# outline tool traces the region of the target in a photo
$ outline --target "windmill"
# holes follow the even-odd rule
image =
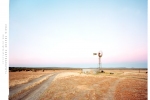
[[[99,71],[101,72],[103,72],[102,68],[101,59],[102,55],[103,57],[103,53],[104,52],[100,51],[97,53],[93,53],[93,55],[98,55],[99,59]],[[100,70],[101,67],[101,71]]]

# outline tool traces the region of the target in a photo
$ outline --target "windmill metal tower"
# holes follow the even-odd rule
[[[99,71],[101,72],[103,72],[102,68],[101,59],[102,55],[103,57],[103,53],[104,52],[100,51],[97,53],[93,53],[93,55],[98,55],[99,59]],[[102,71],[100,71],[100,70],[101,70]]]

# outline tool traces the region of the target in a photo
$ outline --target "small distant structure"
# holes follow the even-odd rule
[[[83,68],[85,69],[82,69],[82,73],[89,74],[95,74],[99,72],[99,69],[95,68],[96,69],[92,68],[94,69]]]
[[[97,52],[99,53],[93,53],[93,55],[98,55],[99,59],[99,71],[102,72],[103,73],[105,71],[102,70],[101,57],[103,56],[103,52],[101,51]],[[100,71],[100,70],[101,70],[102,71]]]
[[[101,72],[102,73],[106,73],[102,70],[101,59],[102,55],[103,57],[103,53],[104,52],[100,51],[97,53],[93,53],[93,55],[98,55],[99,61],[99,68],[92,68],[90,69],[86,68],[82,69],[82,73],[89,74],[95,74]],[[100,72],[100,70],[101,70],[101,71]]]

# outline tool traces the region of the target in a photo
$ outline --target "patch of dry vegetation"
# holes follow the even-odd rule
[[[119,83],[116,89],[115,94],[115,99],[117,100],[121,100],[123,98],[126,100],[128,100],[130,97],[130,100],[138,100],[136,99],[141,100],[147,100],[147,82],[146,80],[132,79],[125,79]]]
[[[98,100],[103,98],[106,94],[109,88],[110,84],[112,84],[118,78],[105,77],[101,77],[93,75],[83,75],[79,76],[75,75],[77,76],[70,76],[62,78],[62,77],[54,81],[43,95],[40,100],[50,100],[48,99],[55,100],[69,100],[73,99],[78,100]]]
[[[48,99],[55,100],[68,100],[72,99],[79,100],[100,100],[107,99],[107,96],[109,96],[108,90],[109,92],[112,88],[114,83],[118,81],[116,80],[120,80],[120,82],[116,85],[113,93],[110,94],[113,95],[113,96],[115,100],[119,100],[123,98],[133,100],[138,99],[142,100],[146,100],[147,98],[147,75],[144,70],[142,73],[138,73],[138,71],[132,70],[126,70],[122,71],[118,70],[119,71],[109,70],[111,71],[106,71],[106,73],[101,73],[94,75],[89,74],[71,73],[71,72],[59,74],[49,87],[43,94],[40,99],[41,100],[50,100]],[[114,72],[115,73],[111,75],[110,72]]]
[[[33,79],[34,79],[46,74],[51,73],[51,72],[46,71],[48,72],[30,72],[32,71],[28,72],[22,72],[24,71],[20,72],[9,72],[9,88],[17,85],[20,84],[26,83]]]
[[[29,82],[29,81],[44,75],[51,73],[62,72],[66,72],[71,70],[44,70],[44,71],[43,73],[41,69],[40,71],[35,72],[29,71],[25,72],[27,71],[15,72],[9,72],[9,88],[15,86],[19,84],[21,84]],[[76,72],[80,71],[78,70],[72,70],[70,71]]]
[[[130,78],[135,79],[142,79],[147,80],[147,73],[136,73],[138,72],[134,73],[130,72],[125,72],[124,74],[120,75],[120,77],[124,77],[130,79]]]
[[[119,81],[117,85],[115,85],[114,92],[110,94],[112,95],[113,93],[113,99],[118,100],[122,99],[123,98],[126,100],[130,99],[131,100],[139,99],[142,100],[146,100],[147,98],[147,74],[145,70],[141,71],[141,73],[140,73],[136,70],[112,70],[108,70],[104,73],[99,73],[94,75],[90,74],[81,74],[81,71],[73,71],[71,72],[67,70],[64,73],[64,69],[63,73],[58,74],[50,85],[47,89],[41,96],[40,100],[73,100],[71,99],[80,100],[100,100],[107,99],[107,95],[109,95],[108,91],[113,88],[113,83],[117,82],[118,79]],[[25,83],[33,79],[41,76],[45,74],[50,73],[62,72],[62,71],[58,70],[57,71],[39,72],[10,72],[10,82],[10,86],[16,86],[14,85]],[[36,85],[42,83],[46,78],[42,80],[29,87],[28,87],[23,91],[30,89]],[[110,74],[110,72],[112,72],[115,74]]]

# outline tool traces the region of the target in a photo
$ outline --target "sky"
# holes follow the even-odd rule
[[[93,68],[98,66],[98,56],[92,53],[97,53],[101,50],[103,52],[103,56],[101,58],[102,67],[147,67],[148,43],[148,31],[147,33],[148,27],[148,1],[146,0],[10,0],[9,13],[9,66],[12,67],[82,67],[84,68],[89,67]]]

